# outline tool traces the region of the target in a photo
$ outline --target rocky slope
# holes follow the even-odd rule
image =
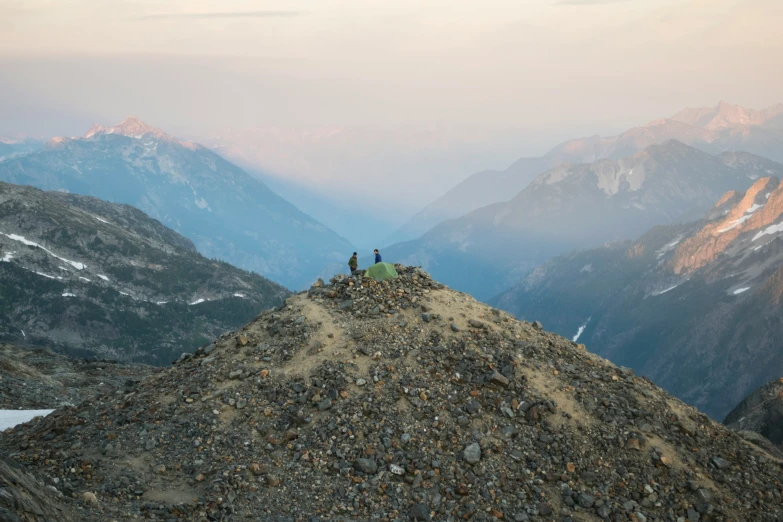
[[[113,127],[94,126],[83,138],[58,138],[50,141],[45,150],[0,163],[0,180],[39,188],[93,196],[109,201],[132,205],[193,241],[199,252],[207,257],[223,259],[239,267],[257,272],[291,288],[301,288],[310,284],[330,261],[342,262],[352,250],[351,245],[326,227],[301,212],[244,171],[202,146],[178,140],[132,117]]]
[[[712,156],[677,141],[670,141],[619,160],[601,160],[591,164],[565,165],[552,169],[541,175],[507,203],[488,206],[437,226],[417,240],[385,249],[385,258],[424,266],[445,283],[485,300],[516,283],[531,270],[551,257],[579,248],[593,247],[606,242],[635,237],[657,224],[670,224],[698,219],[727,190],[745,190],[762,171],[767,175],[783,176],[783,165],[750,155],[743,155],[739,160],[735,154]]]
[[[554,331],[570,337],[576,336],[598,354],[639,371],[687,402],[720,419],[754,389],[783,374],[783,362],[778,343],[783,331],[778,320],[783,292],[783,189],[777,178],[760,178],[745,192],[728,192],[702,221],[676,226],[654,228],[634,242],[621,242],[556,258],[533,271],[522,283],[491,302],[523,318],[538,318]]]
[[[142,379],[154,373],[158,369],[143,365],[128,365],[105,361],[67,358],[44,349],[26,349],[9,345],[0,345],[0,409],[48,409],[65,406],[73,406],[96,395],[119,392],[124,393],[131,392]],[[0,521],[51,521],[73,519],[58,501],[61,496],[18,464],[6,459],[4,454],[0,459]]]
[[[342,277],[289,298],[282,308],[266,312],[239,331],[223,336],[172,367],[145,380],[132,393],[110,393],[4,434],[0,446],[10,459],[47,486],[63,511],[57,519],[90,521],[146,519],[309,521],[420,520],[611,521],[777,521],[783,516],[780,462],[643,379],[585,351],[583,347],[438,285],[419,269],[398,267],[402,277],[385,283]]]
[[[686,109],[669,118],[660,119],[611,137],[592,136],[568,141],[557,146],[540,158],[521,158],[504,171],[483,171],[472,175],[418,213],[390,238],[393,243],[417,238],[441,222],[459,217],[484,206],[507,201],[526,187],[535,177],[549,169],[565,163],[591,163],[604,159],[618,159],[635,154],[651,146],[674,139],[710,154],[719,154],[725,151],[744,151],[783,162],[783,103],[761,110],[747,109],[721,102],[716,107]]]
[[[144,378],[158,370],[152,366],[133,364],[122,364],[112,361],[68,358],[45,349],[27,349],[11,345],[0,345],[0,409],[23,409],[28,410],[50,409],[77,404],[88,397],[118,390],[130,391]]]
[[[167,364],[211,337],[245,323],[263,309],[278,305],[288,293],[285,289],[256,274],[201,256],[190,241],[133,207],[110,203],[93,198],[53,192],[42,192],[36,188],[0,183],[0,341],[48,347],[77,356],[96,355],[100,358],[132,360],[158,364]]]

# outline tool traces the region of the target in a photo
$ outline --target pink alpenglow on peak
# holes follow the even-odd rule
[[[778,104],[768,108],[760,110],[748,109],[722,101],[715,107],[687,108],[674,115],[671,119],[681,122],[711,130],[718,130],[735,126],[754,126],[763,125],[783,113],[783,104]]]
[[[107,127],[97,124],[93,125],[84,136],[85,139],[89,139],[99,135],[105,135],[116,134],[137,139],[150,135],[155,139],[173,142],[193,150],[199,147],[197,144],[178,140],[163,131],[144,122],[134,116],[130,116],[118,124],[113,126]]]

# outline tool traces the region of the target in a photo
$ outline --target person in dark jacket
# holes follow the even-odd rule
[[[352,273],[358,269],[358,261],[357,254],[358,253],[354,252],[348,263],[350,270]]]
[[[381,263],[382,261],[382,259],[381,254],[380,254],[378,249],[376,249],[374,250],[375,258],[375,263]]]

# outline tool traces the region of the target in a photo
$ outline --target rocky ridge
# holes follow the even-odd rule
[[[726,193],[716,205],[717,210],[723,208],[724,218],[708,222],[701,230],[678,245],[671,261],[674,274],[687,273],[711,263],[729,247],[740,235],[753,231],[758,231],[753,240],[760,239],[766,235],[773,236],[777,231],[776,222],[783,213],[783,188],[776,177],[764,177],[755,182],[741,197],[734,191]]]
[[[762,386],[749,395],[726,416],[724,423],[731,428],[740,431],[749,431],[757,433],[768,439],[774,444],[783,447],[783,379],[777,379]]]
[[[18,465],[58,491],[63,520],[172,520],[363,521],[367,520],[662,521],[776,521],[783,517],[783,490],[779,461],[643,379],[587,352],[582,346],[542,330],[542,324],[522,322],[439,284],[420,269],[398,266],[399,278],[381,283],[359,276],[340,276],[287,299],[283,307],[263,313],[242,329],[224,336],[142,382],[134,391],[117,390],[4,434],[0,448]]]

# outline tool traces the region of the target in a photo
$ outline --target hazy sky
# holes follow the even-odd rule
[[[0,0],[0,131],[61,129],[77,119],[110,123],[132,113],[165,127],[196,134],[257,125],[308,127],[327,125],[449,123],[515,127],[556,134],[557,129],[621,128],[668,114],[686,105],[714,105],[719,99],[759,108],[780,101],[783,83],[783,37],[783,1],[767,0],[391,0],[244,1],[240,0]],[[52,121],[29,121],[49,113]]]
[[[396,183],[410,212],[482,166],[501,169],[520,156],[541,154],[561,140],[582,135],[617,131],[671,114],[685,106],[715,105],[720,99],[757,109],[783,101],[783,0],[311,0],[0,0],[0,135],[21,132],[44,136],[81,134],[93,123],[114,124],[131,113],[176,135],[205,140],[234,136],[245,157],[276,155],[274,167],[296,165],[307,157],[318,158],[299,168],[298,177],[343,181],[370,175],[382,157],[385,175],[409,176],[422,190]],[[321,137],[346,126],[352,128],[341,145],[324,151]],[[475,155],[449,156],[449,150],[462,149],[469,142]],[[244,129],[256,129],[244,141],[253,143],[253,151],[239,143]],[[436,142],[436,154],[418,139],[424,134]],[[445,129],[441,144],[431,129]],[[323,154],[329,155],[329,172],[323,171]],[[274,136],[263,144],[257,136]],[[310,142],[322,144],[313,152]]]

